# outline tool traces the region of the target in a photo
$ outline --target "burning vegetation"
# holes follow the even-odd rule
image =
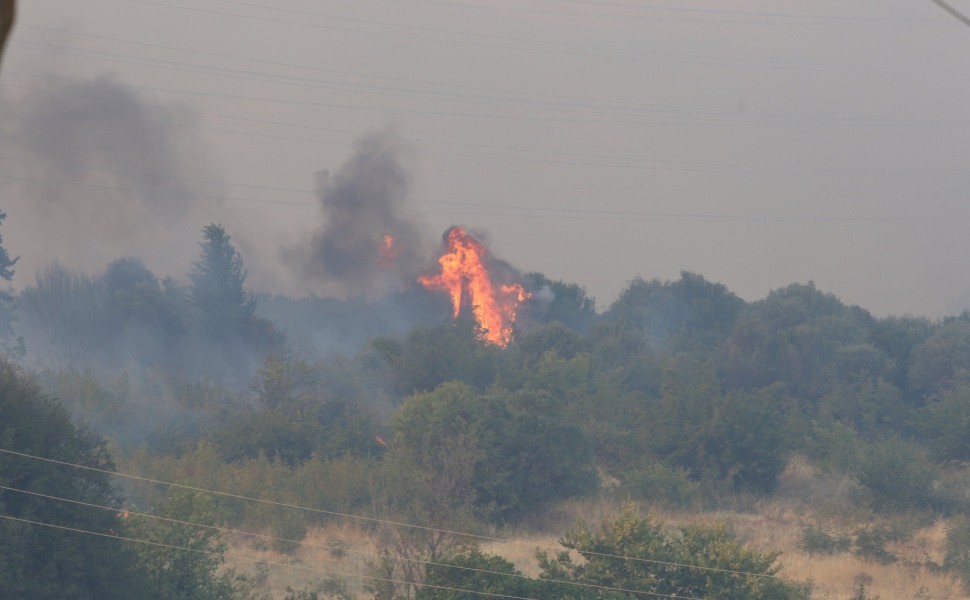
[[[437,259],[442,271],[438,275],[421,277],[417,280],[427,288],[446,292],[451,296],[454,317],[458,318],[463,309],[471,309],[474,317],[482,330],[483,340],[502,347],[506,347],[511,339],[518,306],[532,295],[517,283],[499,283],[489,269],[487,250],[481,242],[473,237],[463,227],[455,226],[447,232],[445,253]]]

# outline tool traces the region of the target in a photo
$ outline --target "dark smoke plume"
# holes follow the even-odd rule
[[[429,262],[427,244],[409,209],[409,175],[401,160],[400,140],[393,132],[386,131],[361,139],[354,154],[333,177],[321,181],[319,195],[326,223],[298,249],[304,273],[324,284],[327,292],[345,295],[374,295],[387,293],[412,283]],[[393,245],[389,250],[384,247],[384,235],[393,236]]]
[[[0,189],[3,193],[3,207],[9,215],[9,246],[24,259],[20,271],[28,273],[55,259],[89,271],[99,269],[120,255],[142,254],[155,269],[168,273],[182,273],[196,250],[195,233],[215,203],[207,199],[208,207],[200,212],[197,194],[203,176],[198,141],[188,130],[178,131],[175,126],[191,124],[184,113],[174,106],[153,107],[131,88],[105,77],[81,81],[50,78],[41,89],[32,90],[6,112],[0,139]]]

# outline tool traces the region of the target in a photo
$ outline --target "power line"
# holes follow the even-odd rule
[[[646,12],[662,12],[688,14],[709,14],[764,18],[810,20],[825,22],[897,23],[910,25],[914,23],[926,23],[940,26],[946,22],[935,19],[910,19],[887,17],[831,15],[819,15],[728,10],[724,9],[704,9],[681,7],[662,6],[581,0],[558,0],[563,4],[622,7],[640,10]],[[313,11],[283,8],[255,2],[236,0],[212,0],[233,6],[255,8],[304,16],[313,16],[330,19],[455,35],[463,37],[475,37],[527,43],[617,51],[629,51],[622,48],[571,43],[461,31],[375,20],[347,17]]]
[[[803,19],[825,21],[893,22],[907,23],[922,22],[937,24],[942,23],[938,20],[917,20],[888,17],[829,15],[789,13],[773,13],[761,11],[743,11],[722,9],[694,8],[679,6],[661,6],[649,4],[636,4],[590,0],[556,0],[557,3],[577,5],[596,6],[605,6],[636,9],[644,11],[731,15],[776,18]]]
[[[374,95],[418,99],[436,96],[447,101],[515,109],[527,109],[615,117],[652,117],[656,120],[628,121],[558,117],[539,117],[532,115],[488,113],[463,113],[409,109],[398,107],[378,107],[328,102],[306,102],[235,96],[237,98],[284,104],[297,104],[335,108],[429,115],[544,121],[557,121],[610,124],[664,124],[669,122],[655,119],[664,116],[694,116],[700,120],[679,124],[722,125],[772,125],[787,119],[793,121],[808,120],[808,125],[816,124],[819,119],[834,122],[872,120],[858,117],[820,117],[808,115],[740,115],[734,111],[707,109],[685,109],[668,106],[637,105],[630,103],[613,104],[564,102],[540,103],[536,101],[499,99],[420,90],[358,85],[340,82],[325,82],[309,79],[140,57],[121,53],[71,48],[20,40],[16,45],[24,49],[132,64],[156,68],[239,79],[305,87],[331,89]],[[193,91],[166,90],[172,93],[199,95],[220,95]],[[936,121],[921,120],[915,122],[932,123]]]
[[[761,223],[796,222],[841,223],[885,223],[966,219],[970,216],[910,216],[890,217],[868,216],[861,217],[814,215],[699,213],[651,212],[555,207],[534,207],[517,205],[425,200],[422,204],[481,208],[490,212],[471,212],[464,210],[441,208],[421,208],[422,212],[432,214],[451,214],[459,216],[534,218],[595,219],[609,221],[666,221]],[[143,191],[138,188],[94,182],[57,180],[38,177],[0,174],[0,181],[5,179],[77,187],[89,187],[137,194]],[[319,207],[321,203],[240,197],[186,191],[184,195],[218,200],[313,207]],[[266,188],[310,194],[310,191],[287,188]],[[246,184],[235,184],[227,182],[227,186],[251,187]],[[163,183],[151,183],[148,187],[165,185]],[[516,211],[512,212],[494,212],[495,210]],[[187,179],[183,181],[202,181]]]
[[[172,523],[214,530],[223,533],[248,536],[276,542],[285,542],[310,548],[327,549],[338,548],[352,554],[397,560],[484,574],[531,580],[529,576],[464,566],[376,553],[370,553],[351,550],[341,546],[316,544],[301,541],[187,521],[140,512],[128,509],[96,504],[0,485],[0,489],[73,504],[110,511],[119,514],[132,515]],[[582,551],[581,554],[586,554],[659,565],[736,575],[785,580],[789,579],[776,574],[756,573],[688,564]],[[674,600],[699,600],[691,597],[664,594],[642,590],[636,590],[555,579],[540,579],[544,582],[598,590],[647,595]],[[940,598],[957,600],[964,597],[944,595]]]
[[[553,94],[458,84],[446,82],[381,75],[357,71],[324,68],[319,66],[273,61],[257,58],[189,49],[45,26],[23,23],[21,27],[53,32],[150,48],[279,67],[293,68],[307,71],[338,74],[358,78],[364,78],[483,92],[558,100],[569,100],[582,103],[586,106],[620,107],[670,109],[675,107],[646,105],[642,103],[618,100],[602,100],[580,97],[568,97]],[[729,59],[723,56],[719,57],[666,52],[649,52],[655,55],[720,61],[711,66],[732,66],[723,60],[738,60],[741,67],[791,69],[799,66],[822,69],[846,69],[845,65],[836,65],[763,61],[748,59]],[[910,71],[922,73],[933,71],[948,74],[970,75],[968,72],[948,69],[901,69],[897,67],[871,67],[859,66],[848,70],[901,71]],[[699,108],[693,110],[698,111],[713,110]]]
[[[58,525],[0,514],[1,519],[81,534],[135,543],[211,556],[222,557],[281,567],[289,568],[330,575],[352,577],[397,584],[413,584],[411,582],[355,573],[342,572],[285,563],[272,562],[261,558],[226,553],[222,553],[157,542],[124,536],[98,532],[62,525]],[[424,587],[441,590],[497,598],[505,598],[511,600],[542,600],[542,599],[451,587],[428,584],[420,584]],[[694,598],[686,598],[683,600],[701,600]]]
[[[273,61],[260,58],[182,48],[84,32],[34,24],[22,23],[19,27],[28,28],[170,51],[282,67],[382,80],[484,92],[554,99],[568,98],[561,95],[486,87],[410,78],[328,68],[312,65]],[[841,63],[812,63],[698,54],[679,52],[649,50],[639,50],[641,55],[653,57],[655,62],[706,66],[780,70],[788,72],[795,70],[829,70],[853,72],[890,72],[931,73],[966,76],[970,75],[966,70],[950,69],[933,66],[903,67],[894,64],[885,66],[863,65],[848,65]],[[645,106],[641,103],[618,100],[603,100],[579,97],[568,97],[574,101],[617,106]]]
[[[407,562],[484,574],[527,580],[534,580],[527,575],[510,573],[426,560],[384,554],[357,551],[333,544],[315,544],[301,541],[187,521],[145,513],[123,508],[118,508],[86,502],[0,485],[0,490],[4,490],[67,503],[114,512],[120,515],[142,517],[170,523],[198,527],[213,530],[221,533],[248,536],[274,542],[283,542],[309,548],[324,549],[339,549],[350,554]],[[637,590],[556,579],[545,578],[540,581],[582,588],[616,592],[640,594],[680,600],[696,600],[689,597],[660,594],[645,590]],[[751,573],[745,573],[756,578],[762,575]],[[692,565],[682,564],[683,567],[692,567]]]
[[[493,49],[520,51],[530,51],[571,56],[577,56],[599,58],[624,58],[618,55],[597,55],[581,52],[545,48],[513,47],[477,42],[465,39],[450,39],[389,32],[385,32],[308,22],[247,15],[236,12],[229,12],[200,8],[196,6],[185,6],[150,0],[125,0],[127,2],[182,10],[205,14],[234,17],[239,19],[316,29],[344,32],[417,41],[429,42],[447,45],[469,46]]]
[[[869,170],[813,170],[778,168],[751,164],[678,160],[616,155],[602,155],[436,139],[408,136],[409,142],[551,156],[571,157],[613,162],[585,162],[573,160],[557,160],[528,156],[459,153],[451,151],[422,150],[428,154],[441,156],[534,163],[561,166],[621,169],[625,170],[742,175],[829,177],[864,177],[871,176],[880,178],[965,177],[969,173],[960,171],[916,172]],[[251,123],[347,134],[361,137],[368,132],[282,121],[235,116],[157,104],[145,103],[146,107],[154,110]],[[206,131],[353,148],[353,143],[321,139],[229,129],[175,122],[167,122],[167,126],[198,131]],[[312,190],[259,186],[226,182],[210,182],[216,184],[286,191],[313,193]],[[135,84],[124,84],[132,88],[146,91],[209,95],[203,92],[194,92],[142,86]],[[49,89],[31,85],[4,83],[0,87],[40,90]],[[57,80],[80,82],[84,80],[58,75]],[[0,157],[7,160],[18,160],[10,157]]]
[[[304,16],[313,16],[328,19],[414,30],[454,35],[460,38],[466,38],[471,37],[523,43],[534,45],[545,45],[572,48],[603,50],[615,52],[638,52],[617,47],[583,44],[572,42],[561,42],[532,38],[528,38],[454,30],[385,21],[347,17],[313,11],[290,9],[249,2],[226,0],[212,0],[225,4],[249,7]]]
[[[842,16],[821,16],[775,13],[763,13],[759,15],[749,11],[747,15],[760,20],[703,19],[686,17],[662,18],[648,15],[624,13],[584,12],[569,12],[558,9],[546,9],[500,6],[485,4],[451,2],[440,0],[382,0],[386,2],[413,5],[423,5],[475,10],[482,12],[502,12],[516,14],[537,14],[557,16],[571,16],[615,20],[632,20],[664,22],[682,22],[711,24],[787,26],[840,26],[854,25],[859,26],[882,25],[942,27],[948,26],[945,21],[925,19],[919,19]],[[658,7],[646,5],[620,5],[613,2],[613,6],[654,10],[668,10],[674,12],[718,13],[718,10]],[[744,16],[742,11],[721,11],[722,16],[733,14]],[[583,2],[582,4],[596,5],[596,2]],[[783,18],[790,20],[778,21]]]
[[[332,102],[266,97],[133,86],[168,93],[251,101],[294,106],[339,108],[348,110],[417,115],[432,117],[459,117],[473,119],[528,121],[540,123],[581,123],[585,124],[657,126],[661,125],[723,127],[822,127],[953,126],[970,126],[970,119],[885,118],[873,117],[796,114],[740,114],[724,111],[712,111],[684,110],[671,108],[634,111],[585,111],[562,107],[553,110],[619,117],[637,117],[637,112],[646,113],[654,119],[588,118],[561,116],[548,117],[532,114],[509,114],[405,108],[393,106],[369,106]],[[68,50],[58,47],[20,42],[15,44],[28,49],[63,54],[69,54],[206,74],[212,74],[213,68],[178,66],[151,63],[165,62],[124,55],[76,49]],[[285,83],[262,77],[251,77],[228,74],[219,74],[226,77],[253,78],[268,82]],[[505,104],[511,108],[551,109],[543,106],[517,106]],[[663,120],[659,118],[670,115],[681,116],[682,120]],[[709,117],[687,120],[686,116]],[[487,101],[464,100],[486,104]]]
[[[3,453],[39,461],[116,476],[133,480],[162,485],[241,500],[294,509],[315,513],[361,521],[453,535],[489,541],[504,542],[510,541],[503,538],[437,528],[426,526],[403,523],[393,521],[314,508],[224,492],[170,482],[83,465],[33,455],[0,448],[0,453]]]
[[[93,471],[136,480],[222,496],[307,511],[389,525],[476,538],[493,542],[510,543],[515,540],[451,531],[437,528],[406,524],[388,520],[347,514],[283,503],[179,484],[72,463],[1,448],[0,452],[29,459],[75,468]],[[786,579],[777,575],[761,574],[735,570],[650,559],[584,550],[582,554],[592,556],[674,567],[684,567],[708,572],[782,579]]]

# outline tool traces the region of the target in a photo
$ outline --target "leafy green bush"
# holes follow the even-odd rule
[[[661,462],[652,462],[648,465],[636,470],[629,474],[622,488],[641,499],[660,504],[683,508],[691,505],[696,501],[699,484],[691,479],[688,472],[682,468],[667,465]]]
[[[885,565],[896,563],[899,558],[884,548],[888,542],[893,541],[892,531],[886,528],[857,529],[855,543],[856,547],[854,553],[861,558]]]
[[[810,554],[814,554],[829,555],[848,552],[851,547],[851,538],[845,534],[840,534],[832,535],[819,526],[814,524],[807,524],[802,531],[802,539],[799,545],[801,549]]]
[[[628,508],[619,518],[604,523],[597,533],[583,525],[563,536],[560,543],[575,553],[561,552],[554,556],[538,552],[542,578],[631,591],[616,591],[603,596],[599,590],[584,590],[556,583],[548,583],[537,596],[544,598],[642,598],[648,596],[706,598],[743,598],[747,600],[809,600],[811,586],[799,584],[777,577],[776,554],[763,554],[747,548],[736,540],[732,532],[723,525],[694,525],[681,528],[679,536],[667,537],[658,524],[638,517]],[[583,558],[578,561],[573,558],[576,552]]]
[[[913,442],[892,436],[884,441],[872,444],[866,450],[865,458],[856,473],[856,477],[865,490],[866,499],[873,509],[886,512],[894,512],[915,509],[936,508],[937,502],[933,486],[936,475],[936,468],[929,460],[926,450]]]
[[[952,521],[946,530],[944,568],[958,575],[961,579],[964,592],[970,593],[970,518],[960,517]]]

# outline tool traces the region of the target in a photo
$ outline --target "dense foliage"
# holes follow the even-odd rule
[[[714,598],[729,600],[809,600],[811,586],[795,584],[777,576],[776,555],[759,553],[746,548],[723,525],[683,527],[677,536],[666,536],[656,522],[638,517],[628,509],[620,518],[606,522],[595,532],[583,525],[563,536],[560,542],[564,549],[552,557],[541,551],[538,556],[542,571],[537,579],[526,578],[510,563],[500,557],[486,554],[476,547],[466,549],[447,560],[428,567],[427,585],[419,590],[416,600],[454,600],[465,597],[453,590],[476,590],[501,597],[554,598],[565,600],[618,600],[649,597]],[[574,559],[569,550],[581,556],[581,560]]]
[[[246,267],[224,228],[216,223],[203,228],[200,252],[185,285],[157,278],[138,258],[119,258],[94,277],[52,263],[3,310],[0,326],[5,354],[35,368],[33,377],[4,362],[0,371],[0,447],[112,470],[101,435],[111,440],[118,462],[145,476],[252,497],[270,494],[280,502],[318,507],[323,513],[299,513],[222,498],[181,497],[146,485],[125,488],[128,504],[195,521],[270,531],[285,552],[329,512],[369,514],[447,531],[509,526],[540,516],[557,501],[600,493],[690,508],[716,507],[738,498],[771,494],[794,455],[850,483],[854,502],[874,513],[921,511],[952,516],[970,507],[970,312],[936,322],[916,317],[878,318],[808,284],[790,285],[751,303],[692,272],[672,281],[635,279],[601,314],[583,288],[536,273],[523,277],[533,298],[522,307],[514,339],[506,349],[487,344],[468,314],[452,321],[447,299],[426,290],[406,289],[379,299],[255,297],[245,289]],[[72,597],[129,597],[141,585],[167,590],[168,598],[237,597],[250,592],[221,568],[219,538],[135,519],[121,524],[112,512],[52,503],[0,489],[2,515],[65,524],[104,534],[128,530],[146,540],[176,540],[178,548],[208,548],[210,559],[196,563],[156,550],[124,551],[117,541],[37,529],[25,522],[0,521],[0,589],[45,596],[44,589],[76,590]],[[668,539],[653,524],[628,515],[595,534],[583,528],[563,540],[587,560],[576,564],[565,555],[545,558],[545,578],[700,597],[732,585],[731,598],[799,598],[802,591],[769,577],[729,582],[597,558],[618,549],[672,562],[727,560],[750,572],[772,574],[773,557],[751,554],[722,529],[690,529]],[[431,558],[515,574],[514,565],[462,545],[452,535],[375,527],[372,533],[385,555],[409,558],[411,567],[388,561],[374,566],[392,583],[372,590],[377,599],[417,589],[421,598],[451,597],[425,583],[449,581],[451,571],[413,566]],[[2,455],[0,485],[119,508],[122,497],[101,471],[71,472]],[[538,582],[516,577],[494,589],[510,595],[536,593]],[[10,279],[15,259],[0,251],[0,279]],[[558,597],[625,597],[626,592],[573,592]],[[945,568],[965,569],[964,550],[955,547]],[[81,568],[92,551],[105,558],[92,568]],[[101,590],[107,573],[126,584]],[[497,583],[473,578],[464,583],[490,589]],[[184,579],[168,580],[159,566],[179,572]],[[855,537],[861,549],[871,536],[865,531]],[[27,352],[11,352],[20,337]],[[85,421],[97,435],[72,423]]]

